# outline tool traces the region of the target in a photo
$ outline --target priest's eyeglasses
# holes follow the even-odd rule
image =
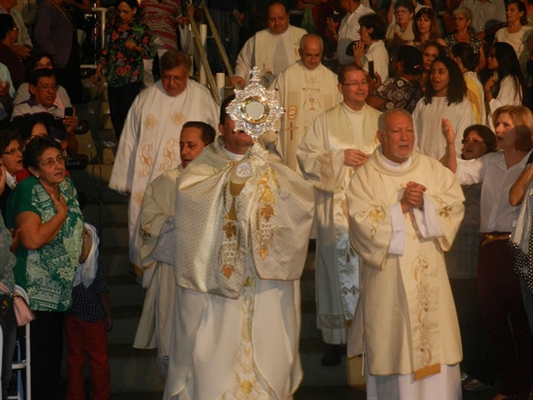
[[[364,80],[365,81],[360,81],[343,83],[341,84],[342,86],[353,87],[353,86],[358,87],[363,87],[368,86],[368,81]]]

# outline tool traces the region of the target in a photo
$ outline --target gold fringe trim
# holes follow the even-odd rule
[[[420,380],[428,376],[434,375],[440,373],[441,371],[441,366],[440,364],[436,364],[434,365],[425,367],[414,372],[414,379],[415,381]]]

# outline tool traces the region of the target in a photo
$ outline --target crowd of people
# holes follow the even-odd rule
[[[166,381],[164,399],[233,398],[290,398],[302,380],[298,351],[300,324],[299,282],[310,238],[316,239],[316,320],[326,346],[322,366],[338,366],[343,356],[366,355],[367,398],[461,398],[461,390],[498,390],[494,400],[527,400],[533,398],[533,263],[530,259],[530,211],[533,174],[533,98],[533,6],[521,0],[465,0],[461,2],[340,0],[270,1],[210,1],[209,6],[235,73],[229,81],[236,90],[255,84],[274,91],[285,112],[274,127],[255,140],[236,126],[233,95],[217,105],[207,89],[190,78],[192,66],[183,42],[188,18],[205,19],[197,1],[187,8],[179,1],[117,0],[107,22],[104,47],[96,58],[95,83],[107,81],[111,117],[118,145],[109,187],[128,196],[129,259],[147,293],[133,347],[157,349],[157,366]],[[68,352],[67,400],[82,399],[84,352],[89,352],[94,399],[110,398],[105,333],[113,324],[101,261],[95,260],[94,283],[76,277],[87,234],[75,187],[64,161],[77,154],[79,121],[74,105],[82,101],[79,48],[82,44],[72,12],[86,12],[90,4],[71,0],[44,0],[33,21],[22,17],[13,0],[0,0],[0,247],[4,253],[0,279],[12,291],[15,283],[25,289],[37,318],[32,324],[32,397],[50,400],[58,384],[64,331]],[[4,338],[4,361],[13,355],[15,324],[13,313],[0,314]],[[212,50],[208,58],[214,73],[226,68]],[[9,368],[2,368],[3,398],[9,382]]]

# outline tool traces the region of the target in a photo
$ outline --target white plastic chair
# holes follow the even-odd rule
[[[17,373],[17,395],[8,397],[9,400],[31,400],[31,360],[30,337],[30,322],[25,327],[25,354],[21,355],[20,346],[19,347],[17,359],[12,366],[13,371]],[[25,290],[16,284],[15,288],[15,292],[24,298],[29,305],[29,299]],[[22,379],[22,378],[22,372],[25,372],[25,386]]]

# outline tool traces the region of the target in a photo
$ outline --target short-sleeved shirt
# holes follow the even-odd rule
[[[72,304],[72,288],[79,261],[84,226],[83,217],[77,199],[77,194],[72,181],[67,177],[59,186],[59,192],[64,197],[69,208],[66,220],[63,223],[59,232],[51,242],[36,250],[28,249],[21,243],[17,252],[17,264],[15,268],[15,281],[26,290],[29,296],[31,309],[39,311],[55,311],[60,312],[68,310]],[[17,229],[15,217],[22,212],[30,211],[38,215],[44,224],[57,214],[53,201],[35,176],[30,176],[18,184],[8,200],[8,227]]]
[[[419,99],[424,95],[421,86],[416,82],[412,83],[398,77],[393,77],[384,82],[378,89],[372,92],[371,96],[388,101],[378,110],[383,111],[394,108],[402,108],[411,113],[413,112]]]
[[[67,313],[67,314],[91,323],[95,323],[101,320],[105,316],[105,312],[99,298],[100,293],[108,292],[108,287],[105,281],[103,270],[103,263],[99,258],[98,262],[98,266],[95,278],[90,286],[87,288],[81,283],[73,288],[72,295],[73,302],[72,307]]]

